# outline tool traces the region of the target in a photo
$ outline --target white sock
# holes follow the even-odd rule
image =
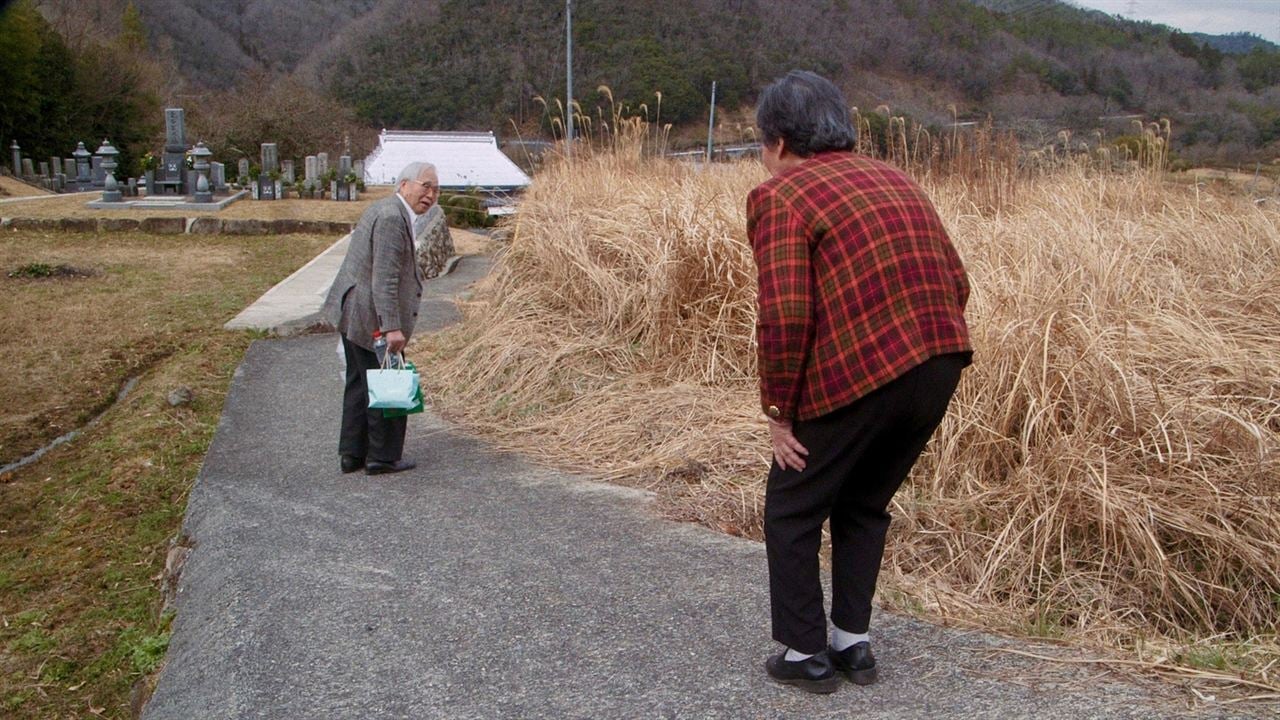
[[[788,648],[784,659],[789,662],[797,662],[809,659],[814,656],[811,654],[804,654],[792,649]]]
[[[851,633],[843,630],[833,624],[832,628],[831,643],[831,647],[837,651],[842,651],[860,642],[869,642],[869,633]]]

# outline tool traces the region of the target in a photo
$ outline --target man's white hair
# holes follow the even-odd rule
[[[396,183],[397,189],[407,181],[415,181],[423,174],[428,171],[436,171],[436,166],[428,162],[411,162],[403,168],[398,177]]]

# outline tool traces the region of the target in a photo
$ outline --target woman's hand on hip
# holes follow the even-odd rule
[[[807,450],[796,438],[792,432],[792,421],[767,418],[770,432],[770,439],[773,450],[774,458],[783,470],[803,471],[806,465]]]

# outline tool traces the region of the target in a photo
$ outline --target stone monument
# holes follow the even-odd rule
[[[155,184],[163,194],[171,190],[176,194],[186,194],[189,189],[186,180],[187,175],[186,158],[185,117],[184,110],[180,108],[168,108],[164,111],[165,119],[166,141],[160,164],[156,170]]]
[[[88,184],[92,182],[91,165],[91,158],[92,154],[86,149],[83,142],[78,142],[76,150],[72,153],[75,159],[76,166],[76,170],[75,174],[77,183],[84,184]]]
[[[117,166],[116,159],[120,152],[113,147],[109,141],[104,139],[103,143],[96,152],[95,160],[101,158],[101,169],[103,173],[103,185],[104,191],[102,197],[102,202],[122,202],[122,196],[118,183],[114,176],[114,172]]]
[[[261,171],[257,179],[257,199],[264,200],[270,200],[281,199],[277,187],[277,181],[271,176],[278,171],[278,152],[276,143],[261,143]]]

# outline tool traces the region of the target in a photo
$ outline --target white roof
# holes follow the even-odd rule
[[[511,189],[527,187],[531,179],[513,162],[499,150],[494,133],[458,132],[391,131],[384,129],[380,135],[379,144],[366,160],[364,166],[365,182],[369,184],[393,184],[402,169],[411,162],[420,161],[430,162],[437,167],[441,188],[470,188]]]

